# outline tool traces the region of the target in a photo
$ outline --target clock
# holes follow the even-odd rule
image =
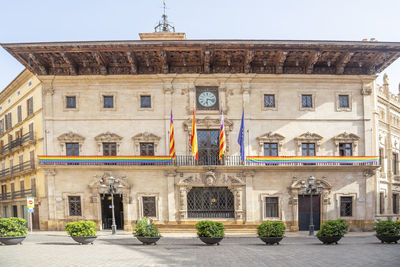
[[[208,108],[214,106],[216,102],[216,97],[214,93],[208,91],[204,91],[206,92],[203,92],[199,95],[198,100],[201,105]]]
[[[197,109],[202,110],[218,110],[219,108],[218,87],[198,86],[200,87],[196,87],[196,89]]]

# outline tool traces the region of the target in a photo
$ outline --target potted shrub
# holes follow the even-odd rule
[[[387,221],[381,220],[379,220],[375,223],[374,228],[376,232],[376,236],[381,242],[382,243],[397,243],[397,242],[400,238],[400,221],[394,222],[391,220],[385,220]]]
[[[284,223],[280,221],[268,221],[261,223],[257,228],[258,237],[264,242],[271,245],[275,244],[275,243],[279,245],[279,242],[283,239],[286,228]]]
[[[209,245],[211,245],[215,244],[219,245],[219,243],[224,237],[224,227],[223,223],[204,220],[197,223],[195,226],[197,230],[197,234],[201,241]]]
[[[158,228],[149,218],[145,217],[140,220],[137,221],[135,229],[133,233],[135,237],[145,245],[153,244],[156,245],[156,243],[161,237]]]
[[[337,243],[347,232],[348,226],[344,220],[340,219],[336,220],[329,220],[325,222],[322,224],[320,229],[317,234],[318,239],[324,243],[322,244],[328,244]]]
[[[6,245],[12,245],[21,244],[21,243],[26,237],[27,230],[28,230],[26,226],[26,220],[22,218],[10,217],[12,218],[6,218],[0,219],[0,242]]]
[[[89,244],[89,243],[93,244],[94,240],[97,238],[96,233],[96,223],[92,221],[79,221],[77,222],[71,222],[67,224],[66,223],[65,229],[69,236],[70,235],[72,239],[81,244]]]

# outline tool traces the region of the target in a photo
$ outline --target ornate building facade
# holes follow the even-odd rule
[[[388,199],[399,199],[395,197],[396,176],[388,175],[383,178],[378,159],[379,149],[377,134],[392,129],[376,112],[385,102],[380,87],[375,87],[375,76],[400,56],[400,43],[315,41],[211,41],[186,40],[184,33],[163,33],[141,34],[141,41],[16,44],[3,44],[4,48],[36,75],[41,82],[41,91],[46,149],[42,150],[37,162],[43,174],[43,194],[39,196],[40,229],[61,230],[67,222],[80,219],[95,220],[103,230],[111,227],[110,196],[103,191],[104,181],[112,177],[120,186],[114,200],[117,228],[131,230],[136,220],[144,216],[152,217],[165,230],[183,228],[205,218],[224,222],[229,228],[252,227],[266,220],[283,220],[292,231],[309,229],[310,195],[302,194],[301,188],[312,175],[322,192],[314,197],[313,211],[316,227],[325,220],[343,218],[356,230],[370,230],[377,215],[379,191],[385,190]],[[195,161],[191,154],[190,139],[193,107],[196,111],[199,146],[199,160]],[[222,160],[217,159],[221,108],[223,108],[227,147],[227,152]],[[246,160],[242,163],[237,140],[241,123],[244,110]],[[171,110],[174,118],[176,159],[169,157],[169,135]],[[387,199],[383,215],[391,215]],[[399,108],[395,103],[392,113]]]

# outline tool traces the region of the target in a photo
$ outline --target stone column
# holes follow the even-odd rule
[[[47,230],[57,230],[56,214],[56,210],[55,189],[55,177],[56,173],[55,169],[46,169],[44,173],[45,174],[46,188],[47,201],[48,207]]]
[[[167,219],[168,223],[176,223],[177,219],[176,218],[176,211],[175,192],[175,178],[177,174],[176,171],[166,171],[165,174],[167,177],[167,181],[168,199],[168,217]]]
[[[246,183],[245,187],[246,197],[246,223],[253,222],[254,222],[254,210],[253,203],[254,205],[253,196],[253,180],[255,173],[253,172],[244,172],[243,175],[245,179]]]

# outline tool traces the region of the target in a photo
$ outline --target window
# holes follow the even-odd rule
[[[1,191],[2,195],[5,195],[7,192],[7,185],[5,184],[4,183],[1,187]]]
[[[76,96],[66,96],[66,108],[71,109],[75,109],[76,107]]]
[[[66,143],[66,155],[69,156],[79,156],[79,143]]]
[[[20,104],[17,108],[18,118],[18,123],[22,121],[22,107]]]
[[[384,156],[384,152],[383,148],[380,148],[379,151],[379,165],[382,166],[383,164]]]
[[[140,155],[143,156],[154,156],[154,143],[140,143]]]
[[[27,102],[27,116],[31,116],[29,115],[33,114],[33,97],[32,97],[28,99]]]
[[[151,96],[146,95],[142,95],[141,97],[140,95],[141,104],[141,108],[151,108]]]
[[[278,144],[276,143],[264,143],[264,156],[278,156]]]
[[[12,208],[13,206],[13,217],[18,217],[18,209],[17,205],[13,205]]]
[[[379,200],[380,198],[379,205],[379,213],[382,214],[384,213],[384,192],[380,192],[380,195]]]
[[[302,143],[302,156],[315,156],[315,143]]]
[[[12,115],[11,113],[7,113],[5,116],[5,129],[8,130],[8,129],[12,128]]]
[[[264,94],[264,107],[268,107],[273,108],[275,107],[275,95],[271,94]]]
[[[266,217],[279,217],[278,206],[278,197],[266,197]]]
[[[339,95],[339,108],[348,108],[350,107],[349,102],[349,95]]]
[[[143,216],[146,217],[156,217],[156,198],[153,196],[149,196],[145,197],[142,197],[143,207]]]
[[[81,197],[79,196],[68,196],[69,208],[69,216],[81,216]]]
[[[340,200],[340,215],[341,217],[352,216],[352,197],[341,197]]]
[[[9,217],[8,212],[8,206],[5,206],[4,209],[4,217],[7,218]]]
[[[103,107],[106,108],[114,108],[114,96],[103,96]]]
[[[393,153],[392,164],[392,171],[394,175],[397,175],[398,173],[398,166],[397,168],[398,160],[398,155],[397,153]]]
[[[0,122],[0,134],[3,134],[4,132],[4,119],[1,119]]]
[[[116,156],[117,152],[116,154],[116,143],[114,142],[112,143],[103,143],[103,155],[106,156]]]
[[[399,214],[399,194],[393,194],[392,200],[393,202],[393,214]]]
[[[313,106],[312,99],[312,95],[308,95],[308,94],[306,95],[302,95],[302,108],[312,108]]]
[[[352,143],[339,143],[339,156],[352,156]]]

